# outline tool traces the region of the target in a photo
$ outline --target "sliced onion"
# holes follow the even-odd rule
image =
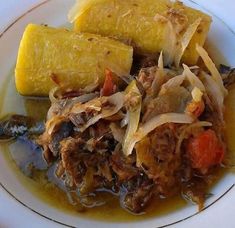
[[[123,107],[124,103],[124,94],[120,92],[118,92],[109,97],[102,97],[99,99],[104,99],[108,102],[114,106],[107,108],[101,108],[101,113],[91,118],[85,125],[80,128],[79,127],[79,131],[83,132],[85,130],[90,126],[94,124],[100,120],[101,119],[106,118],[115,114]],[[93,108],[92,106],[91,108]]]
[[[58,101],[60,99],[56,98],[55,93],[56,95],[56,91],[57,92],[61,89],[59,87],[55,87],[53,88],[49,91],[49,98],[52,104]]]
[[[87,93],[89,94],[85,94],[78,97],[76,97],[66,100],[66,105],[65,103],[64,110],[63,109],[62,114],[64,114],[68,112],[75,104],[80,103],[85,103],[91,101],[93,99],[97,98],[99,95],[99,93]]]
[[[204,127],[208,127],[212,126],[212,123],[205,121],[198,121],[198,122],[191,124],[182,130],[181,135],[180,133],[179,138],[177,142],[176,149],[176,154],[179,154],[180,152],[181,145],[184,139],[186,138],[187,134],[193,131],[193,129]]]
[[[198,18],[198,19],[194,21],[194,23],[189,25],[187,29],[183,35],[182,39],[181,40],[181,44],[178,51],[176,53],[175,59],[175,63],[176,67],[178,67],[180,63],[182,57],[185,51],[194,35],[197,30],[197,29],[201,22],[201,18]]]
[[[163,77],[164,75],[164,68],[163,55],[162,50],[159,56],[158,63],[158,68],[160,77]]]
[[[214,81],[216,82],[221,90],[223,95],[226,96],[228,93],[223,84],[222,78],[214,63],[213,62],[204,48],[198,45],[197,44],[196,49],[200,56],[203,60],[206,66],[210,72]]]
[[[71,105],[77,103],[77,102],[84,103],[89,101],[99,96],[99,95],[98,91],[97,93],[90,93],[86,94],[76,97],[75,97],[71,99],[70,100],[71,104],[70,102]]]
[[[189,69],[192,70],[200,69],[200,67],[195,65],[196,66],[190,66]]]
[[[129,120],[129,114],[127,113],[124,118],[123,118],[121,122],[121,126],[122,128],[126,126],[128,124]]]
[[[83,104],[79,102],[75,103],[72,107],[70,111],[71,113],[75,114],[79,114],[86,111],[86,109],[95,110],[93,111],[100,112],[102,108],[102,100],[106,97],[99,97],[101,98],[96,98],[89,101]]]
[[[185,75],[183,74],[184,75],[179,75],[174,77],[169,80],[164,84],[163,84],[159,93],[159,95],[166,93],[169,88],[177,87],[181,85],[185,79]]]
[[[115,123],[111,123],[109,126],[111,130],[113,136],[115,140],[119,142],[119,143],[123,143],[123,139],[125,134],[124,130]]]
[[[133,107],[129,110],[128,111],[129,120],[125,135],[122,146],[123,152],[127,157],[128,155],[132,152],[127,150],[131,147],[129,145],[131,142],[131,140],[136,132],[138,128],[139,124],[141,109],[141,102],[142,104],[141,94],[136,84],[136,83],[135,79],[127,88],[128,92],[132,97],[129,98],[132,99],[138,99],[138,102],[136,103],[136,107]]]
[[[157,116],[154,117],[140,127],[134,136],[129,144],[129,148],[126,150],[128,151],[127,155],[131,154],[134,147],[136,143],[144,138],[145,136],[156,128],[166,123],[181,123],[188,124],[193,122],[194,120],[194,118],[187,114],[171,113],[164,113],[166,114],[161,114]]]
[[[192,97],[195,102],[200,102],[202,99],[203,94],[199,88],[195,87],[194,87],[191,93]]]
[[[154,20],[166,22],[165,30],[166,28],[166,30],[163,38],[164,42],[162,50],[163,50],[164,56],[164,64],[166,65],[170,65],[173,63],[177,47],[177,35],[172,23],[169,19],[159,14],[157,14],[154,16]]]
[[[128,85],[132,82],[131,81],[135,79],[134,76],[130,75],[126,74],[128,75],[120,75],[116,74],[117,77],[119,78]]]
[[[47,120],[49,120],[55,116],[56,115],[60,113],[62,109],[63,104],[62,106],[61,102],[57,101],[57,102],[52,103],[47,113]]]
[[[90,93],[94,91],[99,85],[99,77],[97,76],[95,80],[92,84],[90,84],[85,87],[80,89],[79,91],[86,93]]]
[[[55,116],[46,122],[46,132],[50,135],[51,135],[55,127],[58,123],[60,123],[65,120],[65,117],[63,116],[56,116],[58,115]]]
[[[165,75],[163,61],[163,55],[161,51],[158,61],[158,68],[155,74],[155,77],[153,81],[151,86],[153,97],[157,96],[157,95],[159,92],[161,87],[165,80]]]
[[[197,87],[199,89],[203,92],[205,92],[205,87],[200,79],[191,71],[187,65],[183,64],[184,72],[182,73],[186,76],[190,83],[193,87]]]
[[[167,65],[171,65],[173,63],[177,47],[176,45],[177,43],[177,36],[172,24],[169,20],[168,23],[168,32],[166,34],[165,41],[167,41],[169,42],[165,42],[164,47],[163,45],[164,54],[165,52],[164,58],[165,56],[164,63]],[[170,40],[169,38],[170,36]]]
[[[140,140],[145,136],[152,131],[157,127],[166,123],[183,123],[187,124],[188,123],[192,123],[194,119],[190,115],[186,114],[172,113],[164,113],[166,114],[161,114],[155,117],[154,117],[147,122],[141,126],[136,134],[138,139]]]
[[[206,87],[206,92],[207,92],[209,96],[216,108],[219,113],[221,120],[223,120],[224,101],[224,97],[222,92],[218,85],[212,78],[212,77],[204,72],[202,74],[205,87]]]
[[[51,119],[53,116],[58,115],[66,115],[75,104],[80,103],[84,103],[89,101],[97,97],[98,97],[99,93],[88,93],[90,94],[85,94],[78,97],[74,97],[74,98],[58,100],[52,104],[48,111],[47,116],[47,120]]]

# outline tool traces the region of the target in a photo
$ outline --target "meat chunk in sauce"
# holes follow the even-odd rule
[[[80,112],[81,103],[74,104],[69,107],[77,112],[71,113],[67,111],[65,116],[57,113],[47,122],[45,131],[38,141],[44,150],[44,156],[48,163],[57,158],[60,165],[57,171],[59,178],[65,178],[65,182],[70,189],[76,189],[80,195],[88,195],[97,191],[107,191],[120,197],[120,205],[134,213],[142,213],[153,197],[160,198],[168,198],[181,193],[197,203],[202,208],[205,197],[206,187],[209,182],[205,181],[222,162],[224,154],[219,149],[219,158],[212,161],[208,157],[207,162],[201,162],[197,151],[188,146],[189,142],[195,141],[196,135],[208,131],[207,127],[201,126],[186,132],[187,124],[167,123],[160,125],[146,135],[136,143],[131,154],[127,156],[122,150],[123,143],[128,122],[129,115],[126,103],[114,114],[104,118],[100,118],[103,106],[99,106],[99,111],[94,111],[91,100],[88,107]],[[191,86],[179,85],[161,91],[161,85],[182,72],[166,69],[166,74],[154,94],[152,88],[159,70],[157,66],[149,62],[150,67],[141,69],[136,80],[142,99],[138,130],[147,122],[164,113],[187,113],[187,107],[193,100],[191,92]],[[222,147],[224,141],[223,136],[223,124],[214,111],[209,97],[203,95],[202,100],[204,106],[200,113],[192,118],[196,122],[200,120],[214,123],[209,128],[213,130],[216,141]],[[83,126],[90,120],[94,121],[97,117],[98,120],[86,128]],[[107,112],[109,106],[115,109],[115,105],[111,104],[105,107]]]

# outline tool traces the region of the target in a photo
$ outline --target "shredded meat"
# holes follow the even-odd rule
[[[85,165],[83,161],[84,158],[89,156],[89,154],[85,153],[84,150],[84,141],[80,139],[75,139],[71,137],[69,137],[61,142],[61,149],[60,151],[62,162],[63,167],[66,172],[71,176],[74,183],[73,184],[77,185],[81,183],[82,181],[83,176],[85,175],[86,169]]]
[[[128,159],[125,158],[123,154],[119,151],[117,151],[113,153],[111,157],[110,162],[112,168],[118,177],[118,180],[121,182],[126,181],[130,179],[138,174],[138,172],[137,168],[132,165],[136,162],[130,157],[128,157]]]
[[[164,113],[172,112],[179,113],[183,111],[181,110],[184,110],[186,105],[190,98],[190,95],[187,90],[182,87],[177,87],[175,88],[169,89],[167,93],[165,94],[160,95],[156,98],[150,100],[146,106],[144,112],[143,118],[143,122],[145,122],[150,119],[157,115]]]
[[[67,119],[63,118],[58,118],[53,125],[54,126],[46,126],[50,129],[46,129],[46,131],[40,136],[38,140],[38,144],[43,146],[44,152],[44,156],[45,160],[49,163],[51,163],[55,157],[59,154],[60,150],[60,142],[65,138],[71,135],[73,131],[73,125]]]
[[[123,205],[131,211],[135,213],[139,213],[140,212],[146,207],[150,200],[156,192],[154,189],[154,185],[152,181],[147,178],[143,173],[142,176],[137,177],[139,178],[134,178],[126,183],[124,186],[125,186],[125,190],[128,193],[124,194]]]
[[[161,194],[165,195],[169,195],[169,192],[173,192],[168,190],[172,188],[176,189],[177,184],[180,180],[179,179],[179,172],[181,163],[181,159],[180,155],[175,154],[176,142],[177,140],[176,135],[176,131],[177,127],[173,124],[165,124],[158,128],[150,134],[150,136],[139,143],[136,149],[137,157],[137,166],[142,167],[147,176],[155,182],[158,190]]]
[[[155,76],[157,69],[157,67],[155,66],[153,67],[140,69],[142,70],[140,71],[138,76],[138,80],[142,85],[146,92],[147,91],[148,91],[151,86]]]
[[[224,124],[213,109],[213,103],[207,95],[203,94],[202,100],[203,106],[198,107],[194,102],[192,95],[192,86],[185,82],[179,85],[163,89],[162,84],[177,75],[182,74],[182,70],[164,69],[165,74],[156,93],[152,93],[152,87],[160,69],[152,61],[152,57],[148,57],[141,64],[151,67],[142,68],[137,77],[135,90],[130,92],[127,90],[123,92],[124,96],[122,102],[123,106],[114,114],[100,119],[83,129],[89,120],[93,120],[103,112],[115,107],[106,97],[101,105],[99,98],[83,103],[70,101],[68,96],[66,102],[71,105],[63,113],[63,106],[59,107],[61,112],[51,113],[51,117],[47,122],[45,131],[38,141],[44,151],[44,156],[48,163],[56,159],[58,163],[56,173],[58,178],[62,178],[69,188],[77,191],[80,196],[86,196],[97,191],[105,190],[119,196],[121,205],[132,212],[137,213],[143,212],[146,207],[153,197],[166,198],[182,192],[185,198],[197,203],[201,210],[206,196],[206,187],[210,184],[207,180],[219,164],[215,162],[210,166],[206,167],[206,172],[200,173],[196,166],[192,165],[192,156],[188,151],[187,143],[195,136],[209,129],[214,130],[220,144],[225,143],[223,134]],[[143,136],[141,141],[136,142],[131,154],[127,156],[122,149],[126,139],[127,129],[133,127],[130,123],[138,120],[137,130],[132,136],[138,138],[138,133],[142,135],[141,128],[155,117],[163,113],[174,114],[190,113],[192,124],[199,123],[198,119],[202,121],[208,121],[213,124],[190,129],[185,133],[181,134],[189,125],[185,123],[164,123]],[[184,19],[180,17],[181,11],[168,10],[169,18],[177,14],[178,18],[171,18],[175,24]],[[139,104],[142,112],[132,112]],[[138,97],[136,91],[139,90]],[[192,71],[196,73],[197,69]]]
[[[57,126],[55,127],[57,127],[54,131],[52,137],[51,135],[51,140],[48,146],[52,153],[55,155],[59,153],[60,145],[60,141],[65,138],[69,136],[72,130],[72,126],[71,123],[67,122],[62,122],[61,125]]]

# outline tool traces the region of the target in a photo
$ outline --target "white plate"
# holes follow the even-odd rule
[[[37,198],[30,192],[26,188],[17,178],[16,174],[9,166],[1,152],[0,155],[0,182],[2,187],[1,191],[0,200],[2,197],[2,202],[9,203],[13,206],[6,205],[6,212],[1,205],[0,212],[0,222],[2,220],[2,225],[14,227],[24,226],[30,225],[47,227],[58,226],[61,224],[78,227],[110,227],[110,223],[95,221],[91,221],[75,216],[61,212],[61,211],[49,206]],[[232,216],[225,220],[234,208],[235,190],[234,184],[235,178],[233,174],[227,174],[215,187],[212,191],[214,195],[206,203],[207,209],[197,215],[197,207],[192,205],[182,209],[160,217],[139,222],[126,223],[112,223],[112,226],[119,227],[161,227],[171,225],[182,227],[183,226],[207,227],[210,225],[214,227],[231,227],[235,226],[235,218]],[[0,36],[0,84],[2,85],[15,63],[19,42],[25,27],[29,23],[47,24],[53,26],[60,26],[65,24],[67,20],[66,15],[74,0],[51,0],[35,6],[34,1],[30,1],[26,4],[29,10],[24,13],[21,5],[15,12],[8,9],[11,14],[12,23],[7,25],[3,23],[4,29]],[[213,15],[213,24],[208,39],[212,50],[221,53],[223,57],[219,54],[218,62],[222,61],[232,66],[235,66],[235,60],[234,56],[235,50],[235,34],[222,22]],[[6,95],[5,106],[5,111],[10,112],[15,110],[15,106],[10,104],[19,104],[23,101],[19,96],[15,96],[10,93]],[[202,8],[188,0],[184,0],[186,4],[195,8]],[[16,221],[11,221],[11,217],[6,213],[12,213]],[[9,195],[15,199],[14,203],[8,199]],[[221,216],[222,220],[215,217],[215,213]],[[0,19],[8,16],[6,14],[0,15]],[[19,2],[10,0],[9,4]],[[7,8],[7,3],[0,3],[4,6]],[[24,109],[16,111],[23,113]],[[24,221],[20,215],[29,221]],[[19,17],[14,21],[12,18]],[[224,210],[225,206],[228,209]]]

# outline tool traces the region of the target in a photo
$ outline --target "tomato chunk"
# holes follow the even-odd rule
[[[216,135],[214,131],[209,129],[192,138],[188,141],[187,148],[187,152],[191,161],[192,167],[200,170],[203,172],[212,166],[221,163],[224,157],[224,153],[225,153],[223,144],[220,142]]]
[[[108,96],[112,95],[115,91],[116,87],[115,83],[113,82],[112,73],[109,69],[105,69],[105,79],[103,87],[101,91],[102,96]]]

